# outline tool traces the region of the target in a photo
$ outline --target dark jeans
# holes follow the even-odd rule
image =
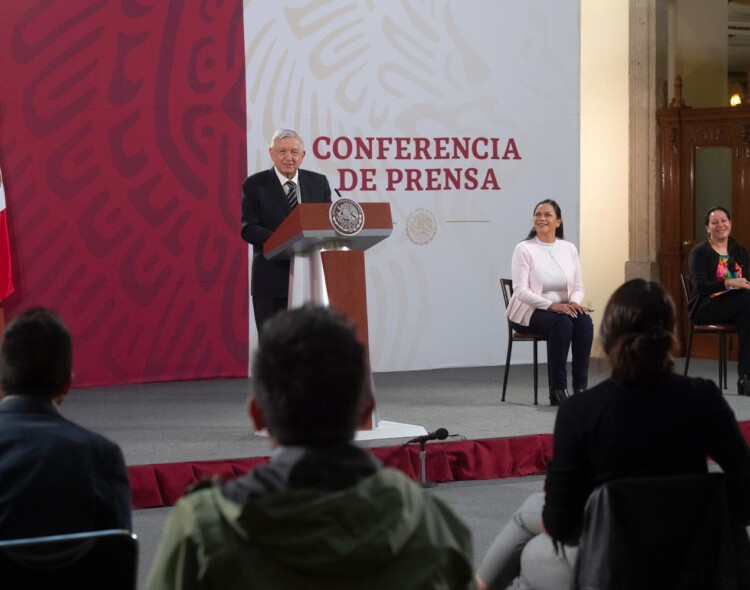
[[[738,355],[738,372],[739,376],[750,375],[750,290],[738,289],[708,301],[698,310],[693,319],[696,324],[725,323],[734,323],[738,329],[739,350]]]
[[[593,325],[590,315],[581,314],[574,318],[565,314],[546,310],[535,310],[531,316],[529,326],[524,326],[512,322],[513,328],[520,333],[537,333],[546,336],[547,340],[548,372],[549,390],[567,389],[567,359],[568,353],[572,345],[572,379],[573,391],[587,389],[589,360],[593,339]]]

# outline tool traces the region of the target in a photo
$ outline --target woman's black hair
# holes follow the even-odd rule
[[[705,215],[704,222],[704,227],[709,225],[710,216],[713,212],[717,211],[721,211],[726,214],[727,218],[731,221],[731,215],[727,209],[722,206],[714,206],[707,211]]]
[[[660,284],[642,279],[633,279],[625,283],[614,292],[606,306],[600,329],[600,341],[610,363],[612,379],[618,383],[656,379],[672,372],[674,368],[673,352],[676,346],[675,331],[675,310],[673,300]]]
[[[537,209],[541,205],[548,204],[552,207],[557,217],[560,221],[560,225],[556,229],[555,236],[559,239],[564,239],[564,231],[561,210],[558,204],[553,199],[545,199],[536,204],[533,210],[535,214]],[[533,226],[525,240],[529,240],[536,237],[536,231]]]

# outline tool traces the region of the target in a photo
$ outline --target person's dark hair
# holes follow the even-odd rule
[[[561,210],[558,204],[553,199],[546,199],[541,201],[534,206],[533,212],[536,213],[537,208],[541,205],[548,204],[552,207],[558,219],[560,219],[560,225],[556,229],[555,236],[559,239],[564,239],[564,231]],[[526,238],[526,241],[536,237],[536,231],[532,224],[532,228]]]
[[[348,442],[353,439],[367,398],[365,383],[367,372],[364,346],[357,339],[354,329],[342,318],[323,308],[307,305],[300,308],[279,313],[265,324],[253,366],[254,393],[256,402],[262,410],[269,431],[282,445],[310,445]]]
[[[731,221],[731,216],[728,210],[722,206],[714,206],[707,211],[705,215],[704,222],[704,226],[708,226],[711,214],[716,211],[720,211],[726,214],[727,218]]]
[[[51,398],[56,395],[71,377],[72,363],[72,342],[70,334],[64,323],[56,314],[42,307],[34,307],[16,317],[7,325],[0,350],[0,384],[6,395],[36,395]]]
[[[675,323],[675,310],[673,300],[663,287],[657,283],[640,279],[633,279],[625,283],[614,292],[606,306],[600,329],[600,341],[610,363],[613,380],[619,383],[630,381],[641,381],[659,378],[672,372],[674,368],[673,352],[676,346],[676,340],[674,335]]]

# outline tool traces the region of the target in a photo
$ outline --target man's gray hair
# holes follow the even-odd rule
[[[273,149],[276,141],[287,138],[294,138],[298,139],[300,143],[300,147],[304,150],[304,143],[302,138],[299,133],[295,130],[290,128],[281,128],[276,130],[271,140],[269,147],[271,149]]]

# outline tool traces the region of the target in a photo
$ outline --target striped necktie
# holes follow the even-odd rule
[[[290,180],[285,183],[287,200],[291,210],[297,205],[297,197],[296,184]]]

